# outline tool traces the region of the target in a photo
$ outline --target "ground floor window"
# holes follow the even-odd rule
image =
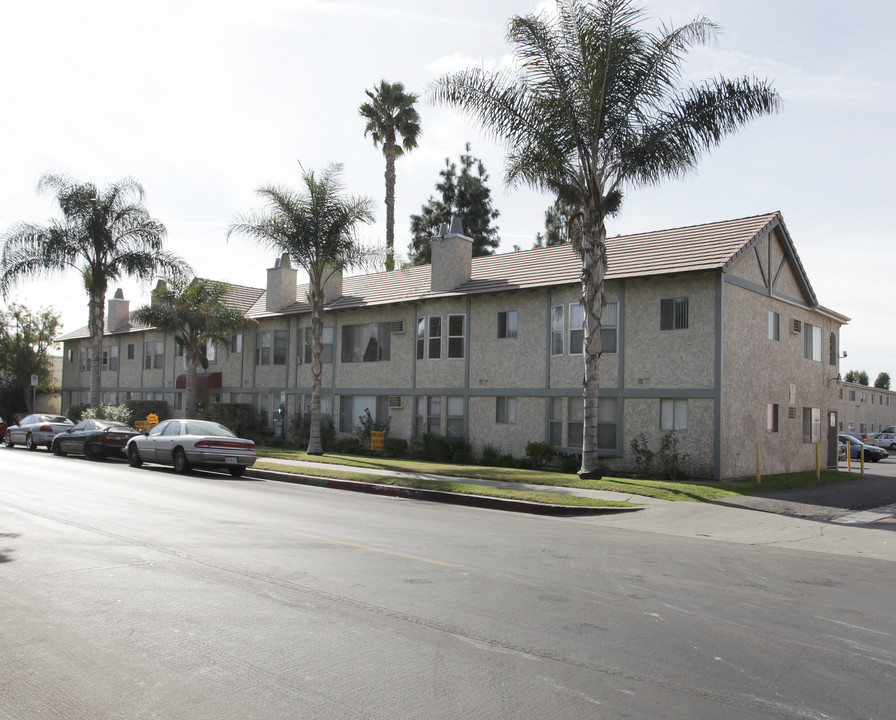
[[[442,434],[441,413],[441,408],[442,404],[440,396],[418,396],[415,400],[415,436],[419,438],[425,433]]]
[[[617,450],[617,406],[618,400],[615,398],[600,398],[598,405],[598,447],[600,451]],[[584,413],[582,398],[579,398],[579,405]],[[579,443],[581,445],[581,430]]]
[[[675,431],[687,430],[688,424],[688,401],[676,399],[661,399],[661,430],[677,430]]]
[[[803,443],[820,443],[821,412],[820,408],[803,407]]]
[[[374,421],[384,423],[389,420],[388,396],[362,395],[364,396],[340,396],[340,405],[339,431],[345,433],[353,433],[355,427],[360,425],[362,417],[366,417],[368,411]]]
[[[501,424],[516,424],[516,419],[517,397],[496,397],[496,423]]]
[[[446,406],[446,437],[460,438],[464,437],[464,420],[465,416],[464,409],[465,404],[463,397],[455,396],[448,396]]]
[[[767,407],[767,431],[770,432],[775,433],[779,432],[779,404],[769,404]]]
[[[174,409],[178,410],[183,409],[183,393],[175,393],[174,398]]]

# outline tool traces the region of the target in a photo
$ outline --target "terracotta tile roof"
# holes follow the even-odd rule
[[[796,269],[807,298],[814,306],[815,297],[779,211],[741,219],[607,238],[608,267],[606,279],[611,280],[712,270],[726,271],[773,227],[780,228],[786,250]],[[326,304],[327,311],[367,307],[438,298],[488,294],[555,286],[574,285],[580,283],[580,259],[572,247],[566,245],[473,258],[471,279],[452,291],[430,291],[430,265],[418,266],[392,271],[344,277],[343,296]],[[265,310],[266,293],[263,289],[229,284],[232,290],[228,299],[252,318],[310,313],[310,305],[306,302],[307,284],[298,285],[296,301],[276,313]],[[63,340],[88,336],[84,328],[59,339]]]

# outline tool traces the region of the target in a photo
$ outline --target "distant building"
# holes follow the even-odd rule
[[[690,476],[720,479],[753,475],[759,444],[764,474],[814,469],[817,443],[825,460],[836,462],[839,331],[849,318],[819,305],[779,212],[736,220],[608,239],[608,269],[603,317],[599,423],[601,454],[607,472],[634,470],[631,440],[642,433],[655,451],[665,433],[677,433]],[[569,245],[472,259],[472,241],[458,232],[444,232],[433,240],[433,265],[335,279],[327,289],[324,341],[323,408],[340,432],[349,434],[366,408],[377,419],[391,418],[391,435],[412,439],[424,430],[468,439],[477,449],[487,442],[520,457],[529,441],[549,442],[562,452],[580,452],[582,435],[582,323],[579,257]],[[288,417],[310,406],[310,307],[287,259],[267,271],[266,289],[232,285],[230,300],[259,324],[212,350],[208,373],[200,376],[201,401],[250,402],[271,424],[281,403]],[[184,366],[170,334],[129,324],[129,302],[118,294],[110,300],[103,354],[102,398],[113,403],[129,398],[164,399],[178,412],[183,406]],[[86,328],[64,336],[63,406],[86,402],[91,361]]]
[[[843,381],[839,383],[839,431],[867,434],[879,432],[884,428],[896,425],[896,392]]]

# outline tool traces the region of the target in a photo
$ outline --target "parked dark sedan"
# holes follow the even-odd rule
[[[137,430],[117,421],[94,419],[88,419],[80,422],[66,431],[59,434],[54,438],[51,449],[55,455],[80,454],[84,455],[86,459],[91,460],[109,456],[124,456],[124,448],[129,439],[140,434]]]
[[[7,427],[7,423],[4,421],[2,417],[0,417],[0,440],[4,439]]]

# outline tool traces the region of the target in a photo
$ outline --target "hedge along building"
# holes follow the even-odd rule
[[[818,444],[823,462],[836,457],[836,443],[830,439],[836,424],[839,329],[849,319],[819,305],[779,212],[742,219],[607,239],[608,265],[602,335],[599,432],[602,461],[609,472],[635,469],[631,440],[642,434],[655,452],[665,434],[675,433],[690,476],[721,479],[754,474],[759,444],[763,473],[781,473],[814,468]],[[472,243],[456,225],[433,239],[433,264],[374,274],[333,278],[326,292],[322,410],[342,433],[350,433],[366,409],[378,420],[390,419],[390,435],[411,439],[426,431],[468,439],[478,450],[487,443],[520,457],[529,441],[548,442],[566,454],[580,451],[582,434],[582,324],[579,257],[569,245],[472,259]],[[297,285],[297,272],[284,256],[267,271],[266,289],[231,285],[231,300],[258,324],[212,351],[209,370],[200,381],[200,401],[247,402],[273,424],[282,405],[286,418],[307,410],[311,391],[311,325],[305,285]],[[182,407],[183,360],[176,358],[173,337],[128,323],[127,302],[117,295],[110,303],[102,376],[104,399],[113,402],[134,398],[167,400],[177,410]],[[64,405],[85,400],[90,362],[86,329],[65,336]]]

